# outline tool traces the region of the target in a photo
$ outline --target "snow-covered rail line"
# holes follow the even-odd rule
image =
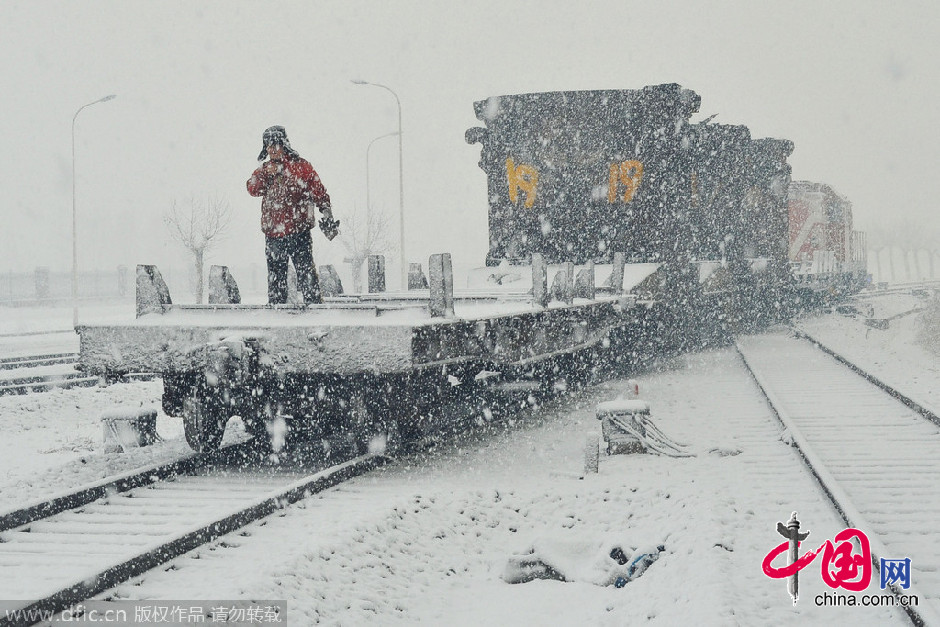
[[[42,392],[57,389],[76,387],[91,387],[99,384],[101,377],[84,377],[76,373],[51,376],[24,377],[0,382],[0,395],[15,394],[23,394],[33,392]]]
[[[940,484],[935,480],[940,469],[940,433],[935,425],[923,419],[922,412],[912,410],[897,398],[807,342],[778,333],[739,339],[737,349],[772,407],[788,431],[791,440],[846,523],[865,532],[870,540],[875,573],[882,559],[911,558],[912,585],[902,593],[919,595],[920,606],[905,608],[916,624],[940,624],[940,529],[935,525],[940,508]]]
[[[73,364],[77,362],[78,357],[78,353],[74,352],[67,353],[58,353],[0,358],[0,370],[4,370],[33,367],[46,365],[65,364]]]
[[[78,352],[58,352],[0,358],[0,396],[14,394],[22,394],[78,387],[90,387],[102,384],[105,379],[98,375],[90,375],[75,369],[78,359]],[[152,373],[127,373],[120,378],[121,381],[132,380],[149,380],[158,376]]]
[[[806,339],[831,356],[899,401],[920,414],[935,424],[940,425],[940,410],[932,407],[924,401],[913,397],[898,389],[895,384],[886,382],[863,369],[820,340],[801,329],[794,328],[794,333],[798,336]]]
[[[385,461],[384,456],[368,454],[328,468],[314,471],[294,469],[283,470],[205,469],[194,474],[174,477],[160,483],[113,495],[82,507],[11,530],[0,533],[0,586],[6,599],[21,599],[12,609],[59,611],[129,579],[309,495],[328,488],[373,469]],[[15,624],[0,616],[0,625]],[[219,489],[220,482],[234,489]]]
[[[113,476],[33,503],[0,513],[0,532],[16,528],[66,511],[75,509],[100,499],[133,489],[153,484],[171,477],[194,472],[206,465],[212,458],[196,454],[191,454],[174,461],[131,471],[117,476]],[[246,455],[248,445],[243,443],[224,447],[220,453],[228,459]]]
[[[38,391],[47,391],[55,388],[97,385],[100,379],[96,376],[87,376],[75,370],[78,353],[54,353],[0,358],[0,396],[8,394],[20,394]]]

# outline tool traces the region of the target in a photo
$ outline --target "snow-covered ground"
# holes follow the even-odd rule
[[[723,349],[679,357],[655,371],[636,373],[642,397],[651,403],[654,422],[670,437],[688,444],[695,457],[680,459],[644,455],[602,457],[598,475],[584,475],[584,438],[600,430],[593,411],[597,403],[626,394],[628,383],[619,378],[523,412],[509,422],[487,423],[460,438],[304,500],[286,510],[110,591],[103,598],[152,599],[286,599],[290,624],[440,624],[703,624],[774,625],[782,623],[876,625],[907,620],[897,609],[818,607],[813,598],[830,591],[812,566],[802,572],[800,603],[793,607],[783,580],[768,579],[761,571],[762,558],[781,541],[774,528],[795,510],[816,539],[832,538],[844,525],[818,490],[795,451],[780,440],[780,428],[732,350]],[[173,457],[185,450],[178,421],[159,414],[158,428],[165,442],[126,454],[104,453],[98,416],[107,408],[159,404],[160,382],[155,381],[0,398],[0,510],[143,464]],[[939,358],[917,348],[912,331],[916,315],[897,319],[888,331],[867,330],[858,320],[835,313],[801,321],[806,330],[867,364],[887,380],[911,382],[911,395],[940,391]],[[620,588],[606,585],[621,572],[608,554],[612,548],[651,550],[661,544],[665,550],[646,572]],[[512,584],[503,579],[523,554],[563,571],[572,581],[539,580]],[[886,298],[883,306],[901,311],[907,304],[903,296]],[[867,592],[880,593],[876,581]]]

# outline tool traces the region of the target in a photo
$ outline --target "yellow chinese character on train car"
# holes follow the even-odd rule
[[[532,208],[536,198],[536,190],[538,179],[538,172],[533,166],[524,164],[516,165],[511,156],[506,161],[506,167],[509,189],[509,199],[512,204],[516,204],[518,199],[518,191],[521,190],[525,193],[524,207],[528,208]]]
[[[629,203],[633,197],[642,180],[643,174],[643,165],[640,161],[628,160],[618,163],[611,163],[609,171],[609,181],[608,202],[612,204],[617,201],[620,186],[622,183],[624,189],[622,197],[622,202]]]

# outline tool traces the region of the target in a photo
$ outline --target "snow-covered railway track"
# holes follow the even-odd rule
[[[246,458],[251,452],[251,442],[245,442],[224,447],[216,456],[211,457],[193,453],[176,460],[134,470],[67,491],[60,494],[0,513],[0,532],[17,528],[69,510],[75,509],[101,499],[183,474],[193,473],[219,460]]]
[[[41,375],[0,380],[0,396],[12,394],[24,394],[34,392],[44,392],[56,389],[64,389],[76,387],[90,387],[102,384],[102,378],[98,376],[85,376],[78,372],[72,373],[49,375]],[[159,376],[151,373],[130,373],[121,377],[121,381],[149,381]]]
[[[788,431],[791,440],[848,526],[863,530],[870,540],[875,577],[882,559],[911,559],[912,588],[893,591],[920,597],[920,606],[905,608],[916,624],[940,624],[940,528],[935,524],[940,515],[940,430],[925,419],[923,413],[910,408],[888,390],[883,389],[810,343],[784,334],[772,334],[743,338],[737,342],[738,351],[772,407]]]
[[[99,383],[100,377],[86,376],[74,369],[78,357],[78,353],[52,353],[50,354],[26,355],[0,359],[0,395],[18,394],[70,387],[90,387]]]
[[[799,337],[804,338],[814,344],[821,350],[830,355],[840,362],[908,407],[917,412],[940,427],[940,410],[929,405],[926,401],[914,398],[890,383],[884,381],[863,369],[838,352],[804,330],[794,328],[793,332]]]
[[[67,353],[58,353],[0,358],[0,370],[4,370],[61,364],[73,364],[77,362],[78,357],[78,353],[72,352]]]
[[[369,454],[326,468],[309,469],[289,466],[279,469],[224,465],[198,465],[185,474],[177,474],[151,484],[111,495],[0,533],[0,589],[5,599],[19,599],[11,608],[2,603],[4,609],[60,611],[288,505],[372,469],[385,462],[384,456]],[[22,625],[0,614],[0,625]]]
[[[91,376],[75,369],[79,354],[73,353],[53,353],[0,358],[0,395],[21,394],[77,387],[89,387],[101,384],[103,378],[97,375]],[[129,373],[121,379],[149,380],[157,376],[150,373]]]
[[[38,375],[0,380],[0,395],[23,394],[34,392],[43,392],[55,389],[61,389],[75,387],[90,387],[100,384],[101,378],[96,376],[92,377],[84,376],[79,373],[63,373],[51,375]]]

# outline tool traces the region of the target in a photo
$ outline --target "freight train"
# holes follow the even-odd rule
[[[456,415],[442,407],[456,398],[485,398],[487,382],[503,381],[508,389],[564,390],[558,380],[577,381],[599,360],[610,366],[634,363],[634,357],[726,342],[736,332],[782,320],[831,292],[853,289],[864,277],[863,237],[851,230],[851,206],[828,187],[792,181],[787,159],[795,146],[783,139],[753,139],[746,126],[689,121],[699,108],[700,96],[677,84],[663,84],[640,89],[535,93],[492,97],[473,105],[484,126],[467,130],[467,142],[482,144],[480,165],[487,177],[489,248],[485,267],[470,276],[480,282],[456,293],[449,254],[429,258],[429,276],[414,277],[406,293],[384,293],[384,259],[370,258],[369,294],[344,294],[337,280],[320,305],[245,305],[227,268],[215,266],[210,274],[210,306],[175,306],[156,267],[140,265],[137,272],[138,318],[125,324],[80,326],[80,368],[111,377],[130,371],[159,373],[164,381],[163,411],[183,419],[187,442],[199,452],[218,449],[229,418],[237,415],[260,443],[275,431],[306,435],[343,432],[363,453],[378,436],[388,442],[423,435]]]
[[[487,175],[490,243],[487,264],[525,263],[535,251],[554,261],[609,263],[614,252],[623,252],[631,263],[660,263],[657,274],[633,291],[659,304],[654,326],[673,330],[656,341],[678,344],[719,341],[735,331],[780,320],[829,294],[857,289],[865,278],[864,235],[852,231],[851,205],[825,186],[793,181],[787,159],[795,147],[789,140],[752,138],[747,126],[690,121],[701,105],[699,95],[674,83],[636,89],[534,93],[493,97],[475,103],[475,114],[486,126],[468,129],[465,140],[482,144],[480,166]]]

